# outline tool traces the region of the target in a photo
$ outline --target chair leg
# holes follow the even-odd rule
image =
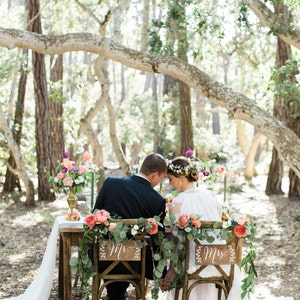
[[[176,288],[175,291],[175,295],[174,300],[179,300],[179,292],[180,288]]]
[[[98,298],[99,294],[98,295],[99,291],[99,279],[97,275],[95,275],[92,280],[92,288],[93,292],[92,296],[92,300],[99,300],[99,296]]]
[[[218,287],[218,300],[221,300],[222,292],[222,288]]]

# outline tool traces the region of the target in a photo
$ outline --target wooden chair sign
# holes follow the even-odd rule
[[[195,248],[195,261],[196,265],[232,265],[236,264],[240,262],[242,258],[242,240],[234,238],[230,240],[225,244],[206,244],[196,243]]]
[[[141,250],[137,245],[137,241],[133,240],[129,240],[129,241],[118,244],[116,242],[109,240],[100,240],[99,243],[99,260],[106,261],[118,261],[116,260],[125,261],[140,261],[141,259]]]

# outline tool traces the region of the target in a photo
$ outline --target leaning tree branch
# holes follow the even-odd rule
[[[265,4],[258,0],[248,0],[250,8],[255,14],[260,21],[262,26],[270,28],[274,34],[281,38],[285,42],[293,46],[298,49],[300,49],[300,30],[292,24],[288,24],[285,19],[271,11]]]
[[[85,33],[73,33],[62,35],[41,35],[23,30],[11,29],[5,29],[0,27],[0,46],[12,49],[16,47],[30,49],[39,53],[51,55],[74,51],[83,51],[95,53],[99,55],[118,62],[131,68],[147,72],[153,72],[165,74],[171,76],[180,80],[188,85],[201,95],[205,96],[208,100],[226,109],[230,117],[234,119],[241,119],[253,125],[272,141],[278,152],[282,160],[300,177],[300,141],[296,134],[269,113],[258,106],[256,102],[242,94],[234,91],[229,87],[221,83],[214,80],[205,73],[196,67],[178,58],[170,56],[155,56],[128,48],[110,39],[95,34]]]

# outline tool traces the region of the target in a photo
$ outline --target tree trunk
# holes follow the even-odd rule
[[[265,191],[267,195],[276,194],[284,194],[281,187],[282,183],[282,179],[284,175],[284,166],[279,157],[277,151],[273,148],[272,156],[272,160],[270,164],[269,169],[266,191]],[[289,45],[285,44],[280,38],[277,38],[276,64],[276,69],[278,69],[285,65],[286,61],[290,56],[290,49]],[[275,97],[273,112],[275,117],[276,117],[280,120],[284,120],[285,116],[282,108],[284,104],[284,100],[281,96],[276,99]],[[283,12],[282,5],[275,6],[275,11],[278,15],[281,12]],[[279,86],[281,82],[277,82],[277,86]]]
[[[291,110],[289,102],[293,100],[280,95],[281,89],[282,91],[282,86],[286,80],[290,80],[291,82],[295,80],[295,73],[289,78],[278,76],[277,81],[277,88],[279,96],[275,99],[274,104],[274,115],[280,120],[281,120],[288,124],[286,125],[297,134],[298,127],[300,126],[298,122],[294,122],[294,113],[299,114],[298,107]],[[278,155],[272,155],[272,160],[269,171],[266,192],[269,196],[271,192],[275,194],[282,194],[281,186],[278,182],[279,178],[283,179],[283,168],[282,163],[279,159]],[[291,49],[290,45],[286,43],[279,37],[277,39],[276,68],[279,69],[287,63],[291,56]],[[289,172],[290,181],[290,188],[289,195],[294,198],[300,196],[297,186],[299,182],[299,178],[293,174],[293,171]],[[280,4],[275,7],[275,12],[276,14],[284,17],[285,19],[290,20],[291,18],[290,14],[286,6],[282,4]]]
[[[13,137],[13,134],[6,120],[4,113],[2,109],[1,102],[0,104],[0,125],[6,137],[9,148],[12,153],[15,160],[19,177],[24,183],[26,191],[26,205],[30,206],[34,206],[35,204],[34,193],[34,187],[33,182],[29,177],[26,171],[26,166],[21,153],[20,148],[15,141]]]
[[[20,143],[22,134],[23,122],[24,108],[26,88],[27,77],[28,55],[28,50],[23,48],[22,55],[22,59],[24,66],[21,71],[19,82],[18,91],[18,95],[15,107],[14,125],[13,128],[18,128],[18,130],[13,132],[13,136],[15,141],[18,146],[20,146]],[[18,175],[9,168],[7,168],[3,190],[5,192],[13,192],[16,186],[20,192],[21,188]],[[14,170],[17,166],[14,157],[10,150],[10,155],[8,159],[8,163]]]
[[[185,83],[179,80],[179,88],[180,110],[180,152],[183,156],[188,149],[194,149],[193,130],[192,116],[191,101],[191,94],[190,87]],[[178,38],[178,48],[177,52],[179,58],[185,60],[183,61],[188,61],[187,56],[189,46],[187,38],[186,18],[185,5],[185,1],[178,0],[180,1],[176,1],[176,6],[179,10],[180,19],[176,20],[176,34]]]
[[[36,138],[37,158],[38,180],[38,200],[51,201],[55,199],[54,194],[50,192],[50,185],[48,179],[48,173],[44,170],[51,170],[50,158],[52,151],[51,152],[50,120],[50,115],[49,100],[47,90],[46,70],[45,68],[44,55],[34,52],[33,51],[32,58],[35,96],[36,104],[35,110],[36,120]],[[28,24],[29,22],[28,30],[37,33],[42,34],[41,20],[39,15],[40,11],[40,5],[39,0],[27,0],[26,3],[28,14]]]
[[[251,179],[252,177],[257,175],[255,160],[255,158],[257,151],[259,145],[261,141],[264,137],[262,134],[258,133],[254,136],[250,148],[246,157],[245,164],[245,178],[247,179]]]
[[[193,129],[191,109],[191,104],[190,87],[180,81],[179,83],[179,87],[180,109],[180,151],[181,155],[184,155],[187,150],[190,149],[194,149],[193,134]]]
[[[300,192],[300,180],[292,169],[289,169],[289,180],[290,184],[289,185],[289,189],[288,196],[290,200],[300,200],[300,196],[299,198]]]
[[[289,189],[288,196],[290,200],[300,200],[300,179],[292,169],[289,169]],[[300,115],[299,117],[300,109],[300,104],[299,102],[295,103],[295,101],[293,107],[290,111],[290,115],[292,116],[289,121],[287,125],[290,128],[296,133],[299,138],[300,136]],[[293,116],[296,116],[294,120]]]
[[[51,138],[51,164],[50,173],[55,175],[58,161],[60,162],[62,160],[63,154],[65,148],[64,143],[64,134],[63,111],[63,90],[62,86],[63,74],[63,55],[59,55],[57,56],[51,56],[51,61],[50,80],[53,84],[50,90],[50,116]]]
[[[273,148],[272,153],[272,159],[269,168],[269,173],[266,186],[265,193],[266,195],[279,194],[283,194],[283,192],[281,188],[283,175],[284,171],[284,167],[283,162],[279,159],[278,154],[276,148]]]

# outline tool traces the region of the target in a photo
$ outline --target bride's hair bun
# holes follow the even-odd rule
[[[192,164],[189,158],[188,158],[182,156],[175,158],[168,164],[168,172],[176,177],[186,177],[189,181],[193,182],[194,181],[198,181],[199,175],[199,171],[196,164]]]

